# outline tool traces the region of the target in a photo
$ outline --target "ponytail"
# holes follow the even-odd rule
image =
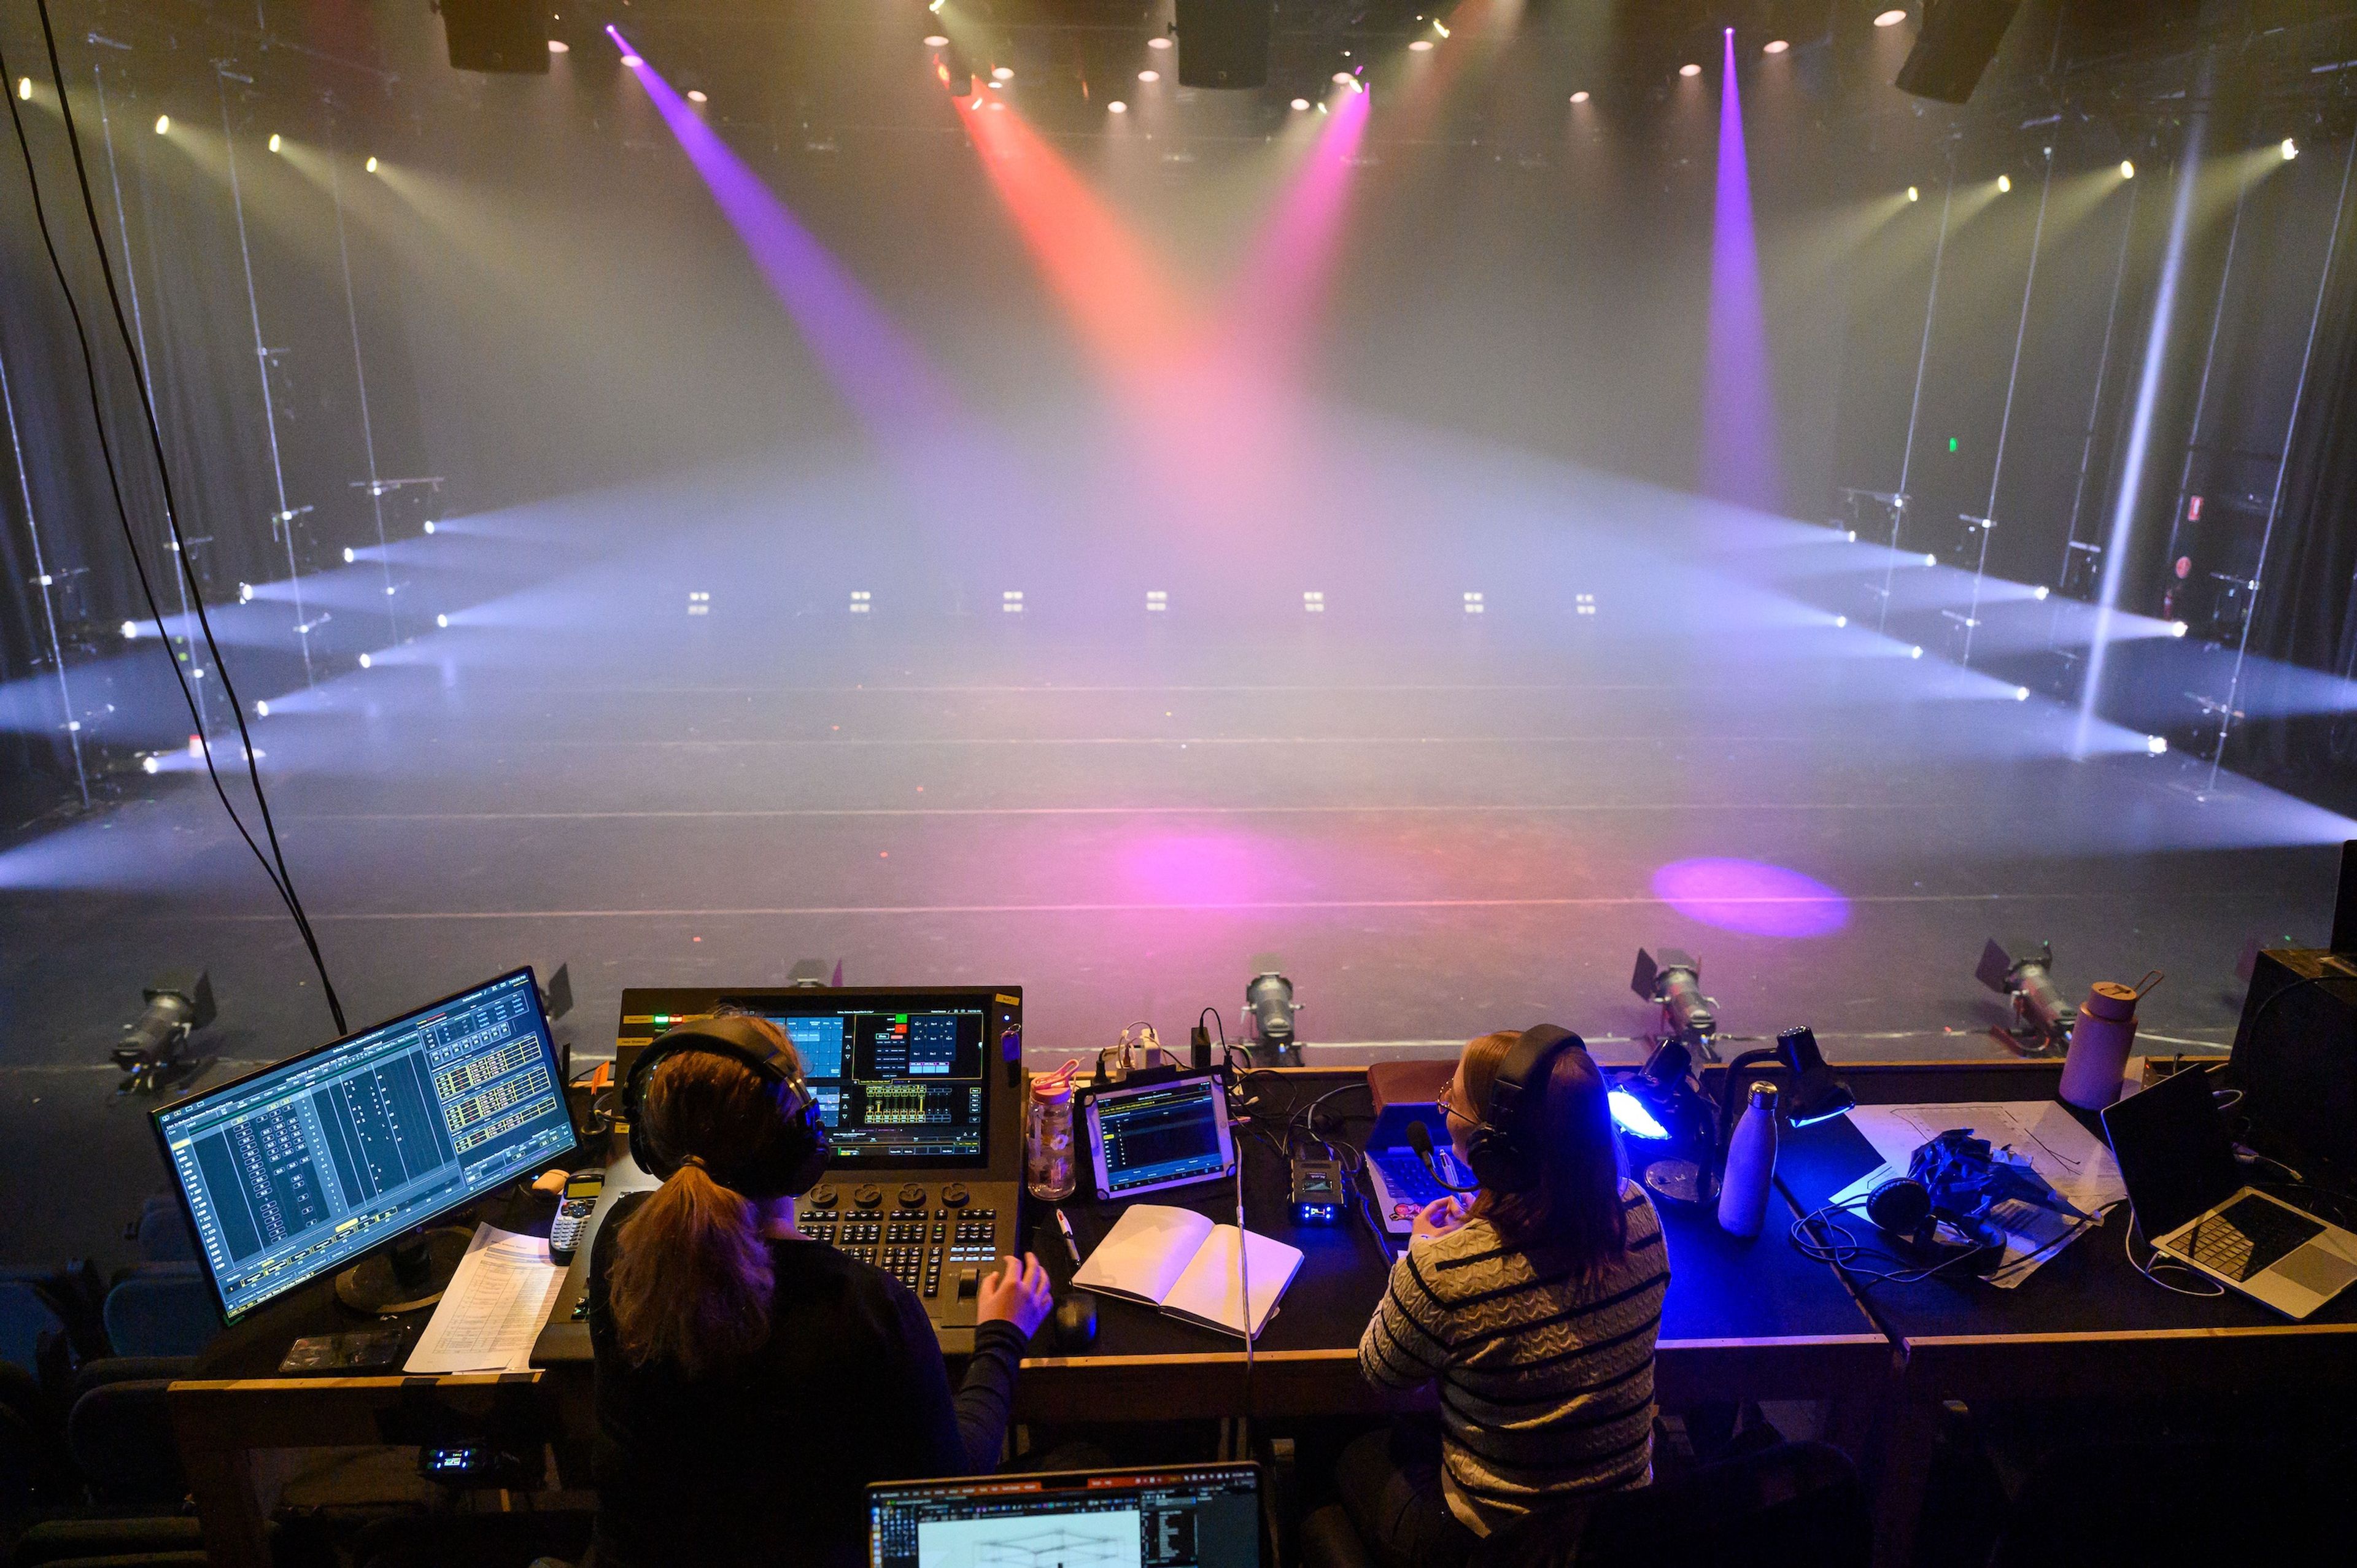
[[[664,1360],[694,1377],[750,1354],[767,1342],[775,1281],[772,1258],[762,1232],[762,1212],[753,1202],[715,1179],[700,1155],[691,1155],[621,1225],[608,1277],[608,1300],[620,1349],[631,1365]],[[650,1126],[669,1147],[741,1148],[778,1133],[774,1098],[743,1063],[712,1053],[684,1052],[662,1064],[649,1087],[646,1112]]]

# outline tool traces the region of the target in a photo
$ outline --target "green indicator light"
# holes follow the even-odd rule
[[[651,1023],[660,1026],[667,1026],[671,1020],[668,1015],[656,1015],[651,1017]]]
[[[1952,436],[1948,439],[1947,447],[1951,454],[1956,453],[1959,449],[1959,443],[1957,438]]]

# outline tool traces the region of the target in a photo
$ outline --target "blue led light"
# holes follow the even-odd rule
[[[1631,1136],[1650,1140],[1667,1140],[1669,1133],[1643,1103],[1631,1092],[1623,1089],[1613,1089],[1609,1093],[1608,1100],[1612,1119],[1616,1126]]]

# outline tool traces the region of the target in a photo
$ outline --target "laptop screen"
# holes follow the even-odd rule
[[[870,1487],[870,1562],[878,1568],[1260,1568],[1261,1525],[1258,1468],[1247,1464],[978,1477],[973,1479],[880,1484]]]
[[[2136,1219],[2148,1240],[2158,1241],[2174,1230],[2228,1199],[2244,1183],[2223,1118],[2214,1101],[2211,1072],[2196,1068],[2183,1070],[2104,1110],[2102,1117]]]

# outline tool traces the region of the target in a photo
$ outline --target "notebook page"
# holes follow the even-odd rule
[[[1213,1221],[1192,1211],[1159,1205],[1132,1204],[1071,1278],[1077,1287],[1135,1296],[1158,1305],[1163,1303],[1213,1227]]]
[[[1232,1224],[1214,1228],[1163,1303],[1166,1309],[1222,1328],[1241,1337],[1244,1333],[1237,1272],[1236,1239],[1240,1233]],[[1248,1237],[1245,1259],[1254,1317],[1252,1333],[1257,1338],[1304,1258],[1300,1250],[1258,1233],[1242,1232]]]

